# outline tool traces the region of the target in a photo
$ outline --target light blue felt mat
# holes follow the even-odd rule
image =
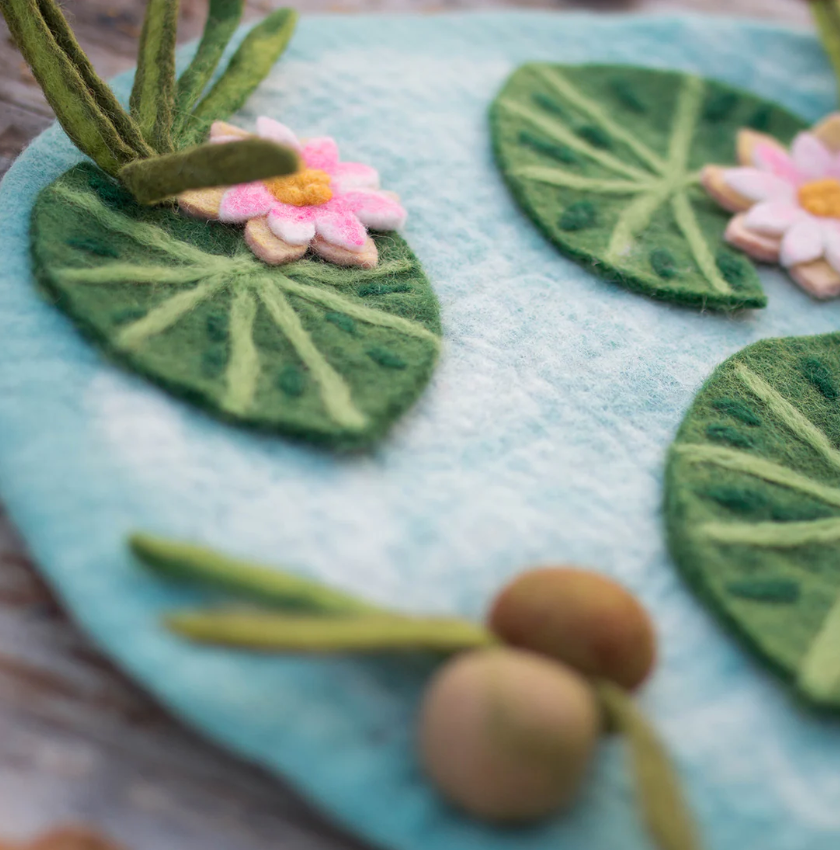
[[[336,819],[381,846],[407,850],[641,850],[649,845],[635,817],[620,746],[606,744],[580,806],[563,819],[523,833],[494,831],[453,814],[425,784],[412,755],[416,703],[431,665],[424,661],[304,660],[263,657],[191,646],[167,635],[157,624],[161,610],[197,598],[143,575],[125,554],[123,535],[139,527],[290,567],[407,611],[480,615],[499,584],[527,565],[564,560],[597,568],[626,582],[652,610],[661,634],[663,662],[643,701],[673,749],[711,850],[835,850],[840,836],[840,723],[811,717],[724,635],[681,584],[664,548],[660,507],[664,453],[693,394],[715,364],[756,339],[778,335],[820,333],[840,328],[840,303],[816,305],[777,272],[763,272],[770,308],[731,319],[658,304],[591,277],[558,255],[515,207],[492,163],[486,118],[487,106],[509,73],[526,60],[617,61],[693,71],[747,87],[814,120],[835,105],[833,76],[812,37],[731,21],[590,17],[540,13],[418,17],[304,18],[287,54],[240,117],[247,126],[261,113],[279,118],[304,135],[334,134],[347,158],[372,162],[412,211],[406,235],[425,265],[441,300],[446,347],[439,370],[424,398],[375,455],[344,459],[223,425],[103,360],[32,287],[27,246],[28,218],[36,193],[79,158],[61,132],[52,127],[17,161],[0,188],[0,491],[44,571],[76,617],[107,652],[174,711],[222,744],[286,776]]]

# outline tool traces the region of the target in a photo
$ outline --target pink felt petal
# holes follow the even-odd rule
[[[810,133],[802,132],[797,135],[791,147],[791,153],[793,161],[797,169],[806,180],[818,179],[825,176],[832,164],[833,157],[827,148],[817,137]]]
[[[277,203],[272,209],[268,217],[268,226],[275,235],[290,245],[308,245],[315,235],[315,215],[312,207],[296,207],[292,205]]]
[[[825,243],[820,223],[810,218],[799,222],[791,227],[782,239],[780,255],[781,264],[788,267],[804,263],[809,263],[822,257]]]
[[[777,237],[773,237],[761,234],[749,229],[744,226],[745,214],[740,214],[732,218],[725,232],[725,240],[760,262],[777,263],[779,259],[780,241]]]
[[[367,238],[366,229],[359,219],[349,208],[343,204],[329,203],[316,208],[316,232],[322,239],[331,244],[350,251],[357,252],[364,250]]]
[[[305,163],[308,168],[317,169],[332,174],[339,162],[339,153],[337,144],[332,138],[326,137],[308,139],[303,147],[302,154]]]
[[[840,232],[832,228],[824,228],[824,256],[826,261],[836,272],[840,273]]]
[[[784,201],[766,201],[754,205],[746,214],[744,223],[747,228],[769,235],[781,236],[797,222],[808,218],[808,214],[795,204]]]
[[[700,177],[702,185],[707,192],[720,206],[731,212],[740,212],[749,208],[754,204],[752,200],[741,195],[728,186],[724,179],[724,175],[728,169],[715,165],[708,165],[703,167]]]
[[[724,170],[723,179],[728,187],[743,196],[753,201],[776,200],[788,200],[793,198],[795,190],[794,185],[773,174],[753,168],[733,168]]]
[[[380,184],[379,175],[375,169],[363,163],[343,162],[336,165],[332,172],[333,184],[339,192],[348,191],[355,189],[378,189]]]
[[[407,214],[404,208],[392,198],[378,192],[370,191],[356,191],[345,194],[342,198],[357,217],[366,227],[376,230],[386,231],[397,230],[405,224]]]
[[[261,181],[252,183],[236,185],[227,190],[222,198],[219,211],[219,219],[224,222],[233,223],[240,223],[255,217],[265,215],[275,203],[275,199]]]
[[[263,116],[258,118],[256,123],[257,131],[257,135],[263,138],[279,144],[291,147],[297,150],[301,150],[301,145],[297,137],[293,131],[285,125],[270,118]]]
[[[752,154],[753,161],[757,168],[774,174],[789,183],[795,184],[800,181],[800,175],[789,154],[785,150],[773,145],[765,143],[757,143],[753,149]]]

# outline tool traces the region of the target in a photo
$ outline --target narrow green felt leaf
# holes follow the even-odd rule
[[[250,31],[231,59],[225,71],[185,121],[177,139],[177,147],[184,147],[203,141],[213,121],[227,118],[243,106],[251,94],[265,77],[285,49],[294,31],[297,21],[297,13],[291,9],[280,9],[269,15]]]
[[[120,167],[149,152],[141,149],[135,138],[124,137],[101,102],[102,89],[92,90],[75,63],[76,54],[69,55],[57,40],[42,13],[38,0],[4,0],[1,8],[15,41],[32,70],[62,127],[76,146],[108,173],[115,174]],[[54,24],[61,11],[51,8],[50,20]],[[66,48],[66,33],[62,27],[57,34]]]
[[[440,325],[437,301],[420,265],[406,243],[396,235],[374,236],[381,256],[378,268],[370,270],[342,268],[308,257],[287,266],[269,267],[252,255],[240,228],[190,219],[166,207],[143,207],[134,202],[127,191],[89,165],[79,165],[41,192],[32,215],[32,244],[36,276],[64,311],[111,355],[160,384],[226,418],[337,447],[362,447],[380,438],[417,398],[433,371],[439,348]],[[284,379],[293,372],[301,377],[291,393]],[[384,290],[362,294],[372,281],[389,285]],[[388,352],[390,358],[369,356],[370,351]],[[353,324],[334,318],[341,313]]]
[[[207,85],[240,21],[245,0],[210,0],[207,19],[199,46],[190,64],[178,80],[173,133],[177,136],[190,111]]]
[[[793,682],[803,696],[814,703],[840,709],[840,453],[840,333],[823,336],[765,340],[743,350],[719,366],[695,398],[670,451],[666,475],[666,518],[672,555],[687,579],[746,643]]]
[[[138,63],[130,99],[131,114],[137,122],[144,137],[153,149],[160,153],[172,151],[172,129],[175,100],[175,51],[179,4],[179,0],[147,0],[147,8],[140,40]]]
[[[565,66],[539,63],[522,66],[508,79],[491,109],[491,126],[497,161],[512,192],[530,218],[561,251],[602,277],[656,298],[700,308],[727,310],[765,306],[766,299],[751,261],[723,243],[723,234],[730,216],[709,199],[697,182],[702,165],[735,163],[736,132],[762,114],[763,130],[786,142],[806,124],[779,107],[719,83],[679,73],[620,66]]]
[[[261,179],[293,173],[299,168],[299,157],[294,150],[263,139],[251,138],[220,145],[209,143],[175,153],[133,162],[121,169],[118,176],[140,204],[152,204],[187,190],[246,183]]]

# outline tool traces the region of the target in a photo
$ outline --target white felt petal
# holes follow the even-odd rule
[[[840,232],[834,229],[826,229],[823,234],[824,242],[824,257],[829,264],[835,271],[840,272]]]
[[[291,147],[299,151],[302,147],[295,133],[288,127],[268,117],[263,116],[258,118],[256,124],[258,136],[282,145]]]
[[[793,184],[773,174],[752,168],[732,168],[724,171],[723,178],[726,184],[736,192],[753,201],[778,200],[793,200],[795,189]]]
[[[794,225],[787,231],[781,243],[780,258],[781,264],[787,267],[803,263],[811,262],[822,257],[825,243],[821,224],[810,218]]]
[[[777,236],[782,235],[796,223],[808,217],[808,214],[795,204],[784,201],[768,201],[758,203],[746,213],[744,223],[746,227],[757,232]]]
[[[315,237],[315,224],[312,218],[304,214],[299,214],[294,207],[290,208],[285,205],[277,204],[268,215],[268,226],[275,235],[290,245],[307,245]]]
[[[833,159],[832,155],[819,139],[811,133],[804,132],[797,135],[791,147],[791,153],[793,161],[798,171],[808,179],[817,179],[825,176],[829,170]]]

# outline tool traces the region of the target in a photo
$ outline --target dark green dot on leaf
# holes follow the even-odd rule
[[[602,149],[609,149],[613,147],[612,139],[608,133],[602,128],[596,125],[585,125],[577,129],[578,135],[595,147]]]
[[[747,126],[757,131],[765,132],[769,129],[772,117],[772,108],[769,104],[765,104],[758,107],[747,122]]]
[[[766,508],[768,504],[766,496],[756,490],[739,487],[722,485],[709,488],[705,495],[727,509],[744,514],[751,514]]]
[[[581,200],[573,203],[563,212],[559,220],[558,225],[561,230],[570,232],[583,230],[591,227],[597,224],[598,215],[596,206],[590,201],[586,200]]]
[[[67,246],[102,257],[113,258],[118,258],[119,254],[113,247],[99,240],[86,237],[78,237],[67,240]]]
[[[343,313],[337,312],[329,312],[324,315],[325,320],[330,322],[341,330],[351,335],[356,333],[356,323],[351,317]]]
[[[279,389],[286,395],[292,398],[300,397],[304,392],[306,384],[306,377],[301,369],[291,365],[284,368],[278,377],[277,382]]]
[[[379,282],[372,282],[366,284],[359,288],[358,295],[362,297],[366,297],[406,292],[411,291],[411,286],[406,283],[393,283],[391,284]]]
[[[840,392],[829,369],[821,361],[816,358],[802,358],[800,365],[801,371],[808,381],[812,383],[828,400],[836,400]]]
[[[797,602],[800,596],[800,587],[798,582],[787,579],[754,579],[730,582],[726,587],[727,592],[734,596],[752,601],[785,604]]]
[[[734,92],[725,91],[717,92],[711,94],[706,101],[703,112],[703,117],[710,122],[717,122],[722,121],[728,117],[738,104],[739,98]]]
[[[751,448],[754,444],[752,438],[740,432],[735,428],[729,425],[721,424],[712,424],[707,427],[706,433],[709,438],[715,441],[727,443],[740,448]]]
[[[116,324],[122,324],[139,320],[146,315],[146,310],[140,307],[127,307],[116,311],[111,315],[112,321]]]
[[[713,401],[712,405],[716,410],[729,415],[750,426],[757,426],[761,424],[761,420],[751,407],[745,403],[737,399],[727,398],[721,398]]]
[[[637,92],[627,80],[620,78],[616,78],[611,81],[610,86],[616,98],[623,106],[632,111],[641,114],[647,111],[647,106],[639,96]]]
[[[676,259],[672,253],[666,249],[656,248],[650,253],[650,264],[655,273],[662,279],[673,279],[677,274],[677,263]]]
[[[555,100],[549,96],[541,92],[538,92],[533,95],[533,99],[536,104],[547,111],[551,112],[559,117],[566,118],[567,114],[566,110]]]
[[[204,351],[202,355],[201,366],[202,373],[209,378],[214,378],[219,376],[225,367],[227,360],[227,353],[225,347],[220,345],[214,345]]]
[[[574,164],[580,162],[579,158],[572,149],[565,145],[559,144],[542,138],[526,130],[520,132],[519,140],[521,144],[526,145],[530,147],[537,152],[551,157],[566,164]]]
[[[222,342],[226,340],[228,336],[229,321],[227,313],[221,312],[213,312],[208,315],[206,321],[207,333],[211,340],[218,342]]]
[[[722,250],[718,252],[716,259],[716,264],[723,278],[733,287],[737,287],[743,283],[748,273],[747,261],[743,258],[735,255],[728,251]]]
[[[376,347],[367,351],[368,356],[375,362],[386,368],[393,369],[402,369],[406,368],[407,364],[402,358],[387,349],[380,347]]]

